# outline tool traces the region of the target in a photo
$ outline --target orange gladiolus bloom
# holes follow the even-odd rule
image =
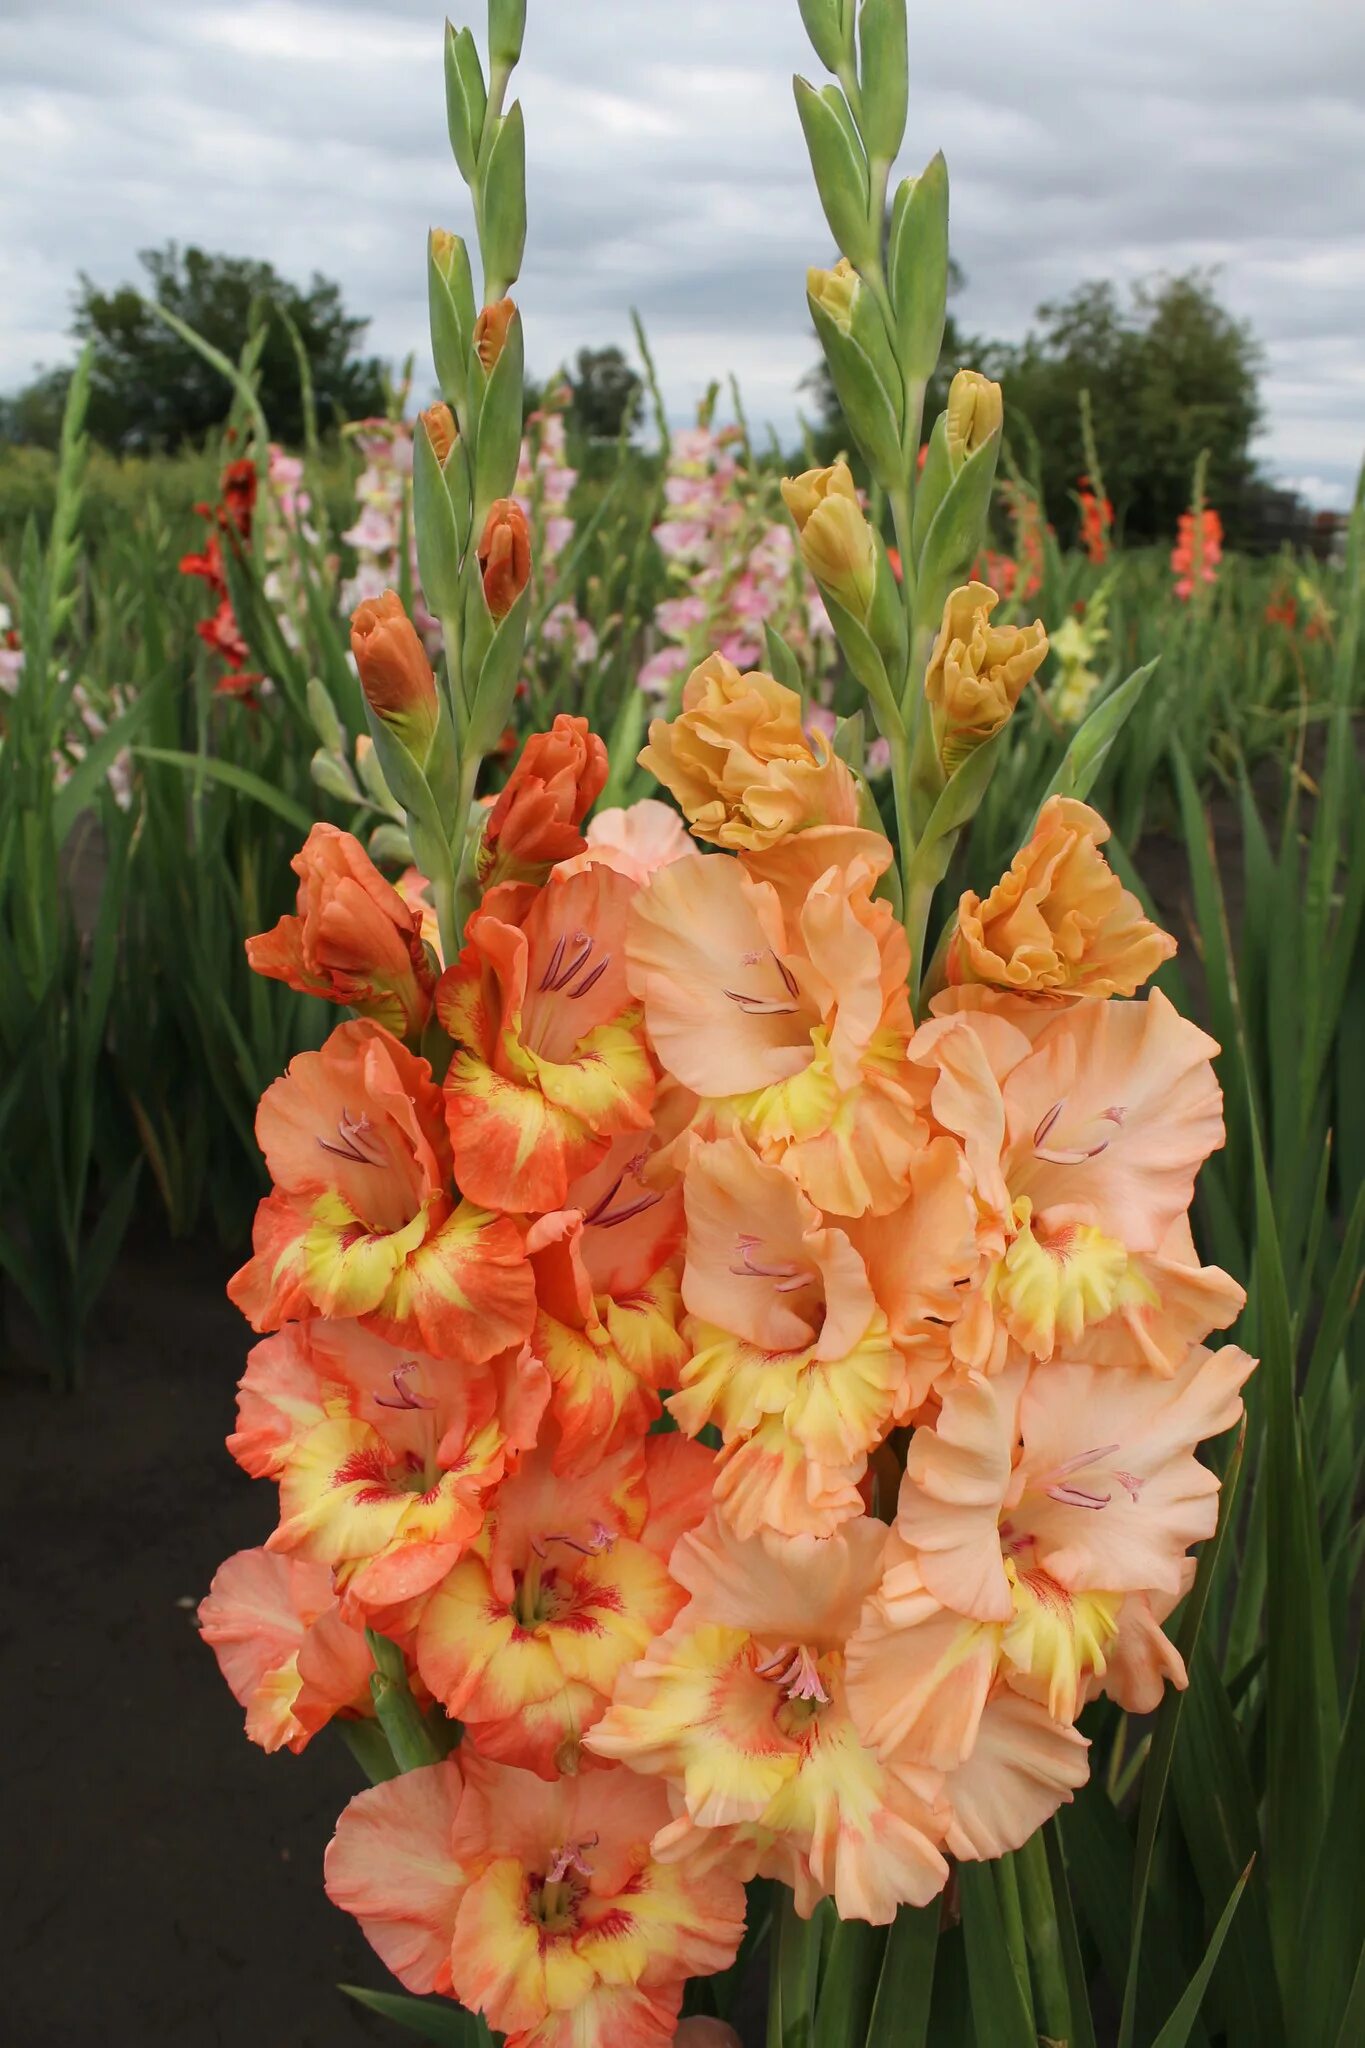
[[[485,598],[493,618],[499,621],[510,612],[529,582],[531,570],[530,532],[524,511],[514,498],[497,499],[490,508],[478,548],[478,560]]]
[[[1176,941],[1147,919],[1137,898],[1124,889],[1099,850],[1111,831],[1096,811],[1073,799],[1053,795],[1044,805],[1031,837],[985,900],[969,890],[959,900],[958,927],[948,950],[947,971],[949,982],[979,981],[1040,998],[1132,996],[1176,950]]]
[[[552,1377],[552,1412],[561,1432],[554,1456],[558,1470],[594,1462],[626,1436],[643,1434],[660,1413],[657,1389],[677,1383],[689,1349],[679,1329],[681,1310],[679,1246],[684,1223],[680,1183],[656,1185],[649,1179],[652,1135],[628,1131],[569,1188],[566,1207],[537,1219],[528,1229],[527,1248],[536,1277],[537,1317],[531,1343]]]
[[[640,1655],[682,1604],[683,1594],[669,1575],[668,1559],[675,1540],[702,1517],[709,1505],[714,1454],[675,1435],[635,1439],[588,1470],[564,1479],[555,1473],[550,1447],[539,1448],[499,1489],[480,1538],[430,1596],[417,1629],[416,1658],[423,1678],[480,1752],[551,1778],[578,1769],[581,1738],[605,1710],[621,1667]]]
[[[352,1321],[316,1320],[288,1327],[254,1347],[241,1386],[237,1429],[227,1446],[251,1475],[271,1477],[280,1485],[280,1520],[267,1548],[328,1564],[352,1606],[378,1611],[428,1591],[455,1563],[482,1527],[491,1490],[536,1438],[549,1393],[548,1375],[527,1348],[479,1368],[394,1347]]]
[[[356,838],[327,823],[317,823],[291,865],[300,878],[296,914],[283,916],[273,930],[247,939],[246,950],[252,970],[300,990],[352,1008],[401,1037],[420,1035],[430,1011],[435,975],[421,940],[421,918],[380,874]]]
[[[600,1771],[551,1783],[462,1751],[460,1755],[358,1793],[342,1815],[326,1858],[326,1887],[332,1902],[355,1915],[372,1946],[409,1991],[451,1995],[505,2034],[509,2048],[670,2048],[686,1978],[724,1969],[734,1958],[744,1926],[744,1893],[734,1872],[715,1862],[663,1863],[651,1852],[651,1839],[669,1820],[664,1788],[623,1771]]]
[[[623,957],[626,914],[636,890],[627,878],[596,862],[575,872],[553,871],[519,925],[484,911],[470,919],[465,950],[437,987],[437,1014],[457,1045],[446,1080],[446,1112],[458,1183],[474,1199],[515,1211],[539,1213],[564,1207],[570,1182],[599,1161],[620,1133],[648,1129],[655,1082],[639,1007],[631,1002]]]
[[[583,717],[559,713],[550,731],[532,734],[486,821],[480,853],[480,878],[486,888],[507,880],[540,879],[546,869],[583,851],[586,842],[579,828],[606,783],[609,765],[605,746]]]
[[[450,1147],[429,1066],[375,1024],[359,1021],[338,1026],[320,1052],[300,1053],[262,1098],[255,1128],[275,1190],[259,1204],[253,1234],[254,1256],[230,1281],[228,1293],[259,1332],[314,1314],[359,1318],[378,1334],[436,1355],[479,1362],[520,1344],[530,1330],[534,1308],[533,1285],[521,1235],[511,1220],[454,1200],[450,1190]]]

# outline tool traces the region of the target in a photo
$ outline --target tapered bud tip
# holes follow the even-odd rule
[[[863,624],[871,613],[877,574],[877,555],[874,534],[856,500],[837,491],[818,502],[810,512],[800,535],[800,553],[819,586]]]
[[[512,321],[517,311],[514,301],[508,296],[493,304],[484,307],[477,316],[474,332],[474,345],[485,372],[491,372],[502,353]]]
[[[832,497],[842,497],[856,505],[858,501],[856,486],[847,463],[841,460],[827,467],[813,469],[781,481],[781,492],[798,531],[803,533],[812,514],[821,503]]]
[[[949,457],[955,469],[971,454],[1002,428],[1004,411],[1001,387],[977,371],[963,369],[957,372],[951,383],[947,404],[946,435]]]
[[[420,418],[438,462],[443,469],[457,437],[458,431],[454,416],[449,406],[442,401],[421,412]]]
[[[495,501],[490,509],[479,545],[478,560],[486,600],[493,619],[500,620],[510,612],[529,582],[531,565],[530,533],[525,514],[515,498],[503,498]]]
[[[416,758],[424,760],[437,724],[438,704],[434,674],[420,639],[395,590],[387,590],[377,599],[367,599],[354,610],[351,622],[351,648],[366,699],[373,711]]]
[[[859,276],[847,258],[841,257],[832,269],[809,268],[807,274],[807,291],[811,300],[845,331],[850,327],[857,298],[862,288]]]

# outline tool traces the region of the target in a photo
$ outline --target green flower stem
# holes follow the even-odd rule
[[[379,1722],[400,1771],[408,1771],[441,1761],[441,1755],[409,1690],[403,1658],[395,1645],[369,1628],[365,1635],[376,1665],[369,1684]]]

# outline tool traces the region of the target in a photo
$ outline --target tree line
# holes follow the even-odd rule
[[[1048,513],[1064,539],[1075,532],[1074,492],[1087,467],[1081,423],[1081,392],[1087,392],[1104,482],[1121,534],[1132,543],[1166,537],[1189,500],[1190,482],[1200,451],[1208,450],[1207,490],[1233,540],[1257,524],[1270,488],[1257,473],[1250,446],[1263,417],[1258,387],[1262,354],[1252,331],[1220,303],[1211,276],[1193,272],[1137,284],[1125,298],[1110,281],[1083,283],[1066,299],[1041,305],[1023,341],[1007,344],[965,333],[950,313],[940,374],[943,383],[961,363],[983,369],[1003,384],[1014,460],[1041,488]],[[267,310],[257,369],[262,407],[275,435],[288,446],[304,439],[304,361],[320,430],[385,410],[389,385],[384,363],[363,349],[369,321],[347,310],[340,285],[316,273],[303,287],[283,278],[268,263],[171,245],[140,254],[143,279],[106,292],[82,275],[76,292],[70,332],[93,351],[89,431],[113,451],[171,451],[211,435],[225,419],[231,394],[222,376],[150,308],[152,299],[233,361],[262,309]],[[568,374],[572,422],[586,440],[614,440],[633,431],[643,411],[641,380],[620,350],[584,348]],[[70,369],[55,367],[0,403],[0,442],[55,446]],[[808,381],[817,449],[826,454],[848,442],[828,378],[816,371]],[[930,391],[928,418],[943,397]]]

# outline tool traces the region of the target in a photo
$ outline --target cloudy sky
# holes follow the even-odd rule
[[[969,281],[957,304],[966,329],[1016,337],[1038,303],[1087,278],[1216,265],[1225,302],[1252,321],[1266,348],[1264,463],[1319,503],[1343,503],[1365,440],[1365,13],[1355,0],[1032,0],[911,0],[912,106],[904,170],[944,147],[952,176],[952,245]],[[423,235],[428,224],[469,225],[444,136],[440,6],[412,0],[2,0],[0,33],[0,391],[71,352],[65,333],[76,271],[109,286],[133,276],[137,249],[171,239],[264,258],[299,279],[316,267],[341,280],[353,309],[372,315],[371,345],[396,360],[414,347],[425,378]],[[790,431],[814,349],[802,296],[805,264],[829,258],[788,85],[793,68],[811,69],[795,0],[533,0],[520,86],[529,137],[530,241],[521,287],[531,368],[545,373],[582,343],[629,342],[629,307],[645,318],[673,416],[686,418],[710,378],[736,374],[752,419]]]

